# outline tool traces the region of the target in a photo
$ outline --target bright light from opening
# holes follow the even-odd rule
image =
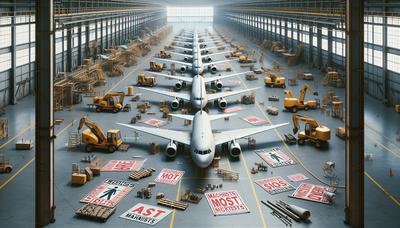
[[[213,7],[167,7],[167,14],[168,22],[212,22],[213,20]]]

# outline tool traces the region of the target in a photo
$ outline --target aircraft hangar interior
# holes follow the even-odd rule
[[[292,227],[398,227],[400,206],[400,1],[390,0],[132,0],[1,0],[0,8],[0,227],[158,227],[181,228],[245,227],[249,228]]]

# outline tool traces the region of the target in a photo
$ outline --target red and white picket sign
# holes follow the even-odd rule
[[[285,180],[282,177],[278,176],[279,177],[265,178],[267,179],[256,180],[255,183],[256,183],[266,191],[271,194],[275,194],[292,190],[294,190],[294,187],[291,185]]]
[[[168,209],[150,205],[139,203],[127,211],[123,213],[120,217],[126,219],[146,224],[150,225],[154,225],[156,224],[170,214],[173,211]]]
[[[152,118],[153,119],[149,119],[144,122],[145,124],[155,127],[160,126],[164,124],[164,121],[158,119]]]
[[[239,194],[236,190],[230,190],[232,191],[227,191],[211,192],[205,193],[205,195],[207,199],[212,211],[215,216],[220,215],[231,215],[236,214],[249,213],[250,211],[249,209],[241,198]]]
[[[305,200],[310,201],[312,201],[325,204],[330,204],[331,200],[328,199],[325,194],[330,192],[328,187],[306,183],[302,183],[295,191],[292,195],[291,197]]]
[[[248,116],[250,117],[243,118],[243,120],[253,125],[261,125],[266,123],[268,122],[264,119],[254,116]]]
[[[302,173],[298,173],[291,175],[287,176],[290,180],[296,182],[303,181],[309,179],[309,178]]]
[[[266,162],[273,168],[278,167],[284,166],[291,165],[295,164],[295,161],[285,154],[281,148],[277,147],[269,150],[265,149],[257,150],[256,153]]]
[[[155,180],[156,182],[163,183],[167,184],[176,185],[179,180],[181,179],[185,172],[184,171],[168,169],[164,168]]]
[[[226,108],[224,111],[224,113],[232,113],[237,112],[245,109],[241,106],[239,105],[237,105],[229,108]]]
[[[110,179],[106,179],[96,188],[90,192],[90,193],[80,200],[80,202],[87,203],[91,203],[108,207],[114,207],[134,188],[135,184],[127,181],[114,180]]]
[[[114,172],[112,171],[123,172],[136,171],[140,169],[143,165],[144,161],[132,160],[110,160],[106,165],[101,168],[101,171],[108,172]]]

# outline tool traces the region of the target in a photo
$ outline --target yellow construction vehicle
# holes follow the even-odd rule
[[[116,129],[112,129],[107,131],[107,136],[95,122],[91,120],[86,117],[82,117],[79,124],[78,131],[79,132],[85,124],[89,128],[82,132],[81,139],[82,143],[86,145],[85,150],[88,152],[98,149],[106,150],[111,153],[117,150],[121,146],[123,142],[121,137],[120,130]]]
[[[275,87],[286,88],[286,81],[285,77],[281,77],[279,76],[274,72],[268,71],[270,72],[265,72],[264,82],[266,86],[268,86],[272,88]]]
[[[123,107],[123,105],[125,94],[124,92],[110,92],[112,93],[108,93],[103,96],[97,96],[93,97],[93,104],[96,108],[96,112],[107,111],[111,111],[115,113],[120,112]]]
[[[161,59],[162,58],[171,58],[171,54],[163,50],[161,50],[159,55]]]
[[[318,93],[311,87],[306,83],[305,83],[303,87],[300,91],[300,98],[295,98],[291,90],[285,90],[285,95],[287,96],[284,100],[284,105],[285,111],[290,111],[294,113],[298,110],[305,110],[318,108],[320,107],[320,103],[319,99],[312,100],[308,101],[304,101],[305,96],[307,92],[311,92],[314,96],[318,96]]]
[[[249,56],[247,55],[240,55],[239,58],[239,63],[253,63],[256,61],[253,59],[249,58]]]
[[[10,173],[12,171],[12,167],[9,162],[8,159],[7,161],[4,155],[0,155],[0,173]]]
[[[306,142],[304,141],[309,141],[313,142],[316,148],[320,148],[323,143],[327,143],[327,142],[330,138],[330,130],[327,126],[319,125],[317,121],[314,119],[303,115],[293,114],[293,124],[294,126],[293,131],[295,135],[298,132],[298,145],[302,145]],[[305,130],[299,132],[298,131],[299,128],[299,120],[305,122]]]
[[[137,77],[137,86],[146,86],[151,87],[156,86],[156,82],[155,77],[151,76],[147,76],[143,73],[140,73]]]
[[[152,61],[150,63],[150,69],[151,71],[160,72],[166,67],[165,64],[157,64],[156,62]]]

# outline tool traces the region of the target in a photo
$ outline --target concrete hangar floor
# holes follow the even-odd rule
[[[279,146],[297,164],[278,168],[269,168],[268,172],[250,173],[251,167],[262,159],[252,150],[247,148],[247,139],[240,140],[243,152],[239,159],[231,159],[227,153],[221,153],[220,167],[238,172],[240,177],[238,181],[224,181],[217,176],[213,168],[199,169],[192,162],[188,152],[181,153],[173,160],[166,159],[164,153],[149,155],[148,145],[153,142],[161,144],[162,151],[169,141],[141,133],[135,141],[133,131],[117,126],[115,122],[129,123],[132,116],[138,111],[134,109],[130,112],[119,112],[118,114],[89,112],[87,106],[91,101],[91,97],[85,97],[82,104],[73,106],[71,111],[60,111],[55,113],[56,118],[63,118],[64,122],[55,128],[57,137],[55,147],[55,182],[56,222],[48,227],[116,227],[133,225],[131,221],[119,218],[121,214],[138,203],[156,205],[155,192],[164,192],[168,199],[179,199],[188,187],[192,190],[211,184],[223,184],[222,189],[212,191],[236,190],[251,212],[232,216],[214,216],[205,197],[197,204],[192,204],[184,211],[175,210],[155,226],[164,227],[284,227],[283,223],[270,214],[271,210],[259,202],[283,200],[308,209],[312,212],[310,223],[294,223],[296,227],[344,227],[344,189],[338,188],[333,203],[329,205],[289,198],[294,190],[272,195],[253,182],[260,179],[279,176],[287,180],[296,189],[302,182],[291,182],[286,176],[298,173],[302,173],[310,179],[303,182],[319,184],[330,181],[324,177],[323,167],[325,161],[335,161],[339,185],[344,186],[344,142],[334,135],[334,129],[344,124],[339,120],[331,117],[318,110],[301,111],[332,130],[328,148],[317,149],[311,144],[301,145],[286,145],[283,140],[283,134],[292,132],[291,114],[282,112],[284,94],[281,88],[264,88],[262,76],[258,76],[259,80],[246,81],[243,75],[233,79],[223,80],[225,86],[234,90],[261,86],[262,88],[255,91],[256,101],[255,105],[241,105],[243,109],[227,121],[223,120],[213,121],[212,126],[214,130],[234,129],[252,127],[241,118],[256,116],[274,124],[290,122],[288,126],[256,135],[257,149],[271,149]],[[77,187],[70,186],[71,164],[88,155],[83,148],[71,150],[67,148],[69,134],[76,131],[79,120],[84,115],[98,123],[103,130],[119,128],[126,143],[131,145],[127,152],[118,151],[110,154],[100,151],[91,153],[108,160],[131,160],[135,156],[146,158],[144,166],[156,168],[156,173],[151,177],[135,182],[136,186],[118,205],[115,213],[104,223],[79,218],[75,216],[75,211],[83,205],[79,201],[88,193],[106,179],[127,180],[128,172],[105,172],[83,186]],[[400,146],[396,139],[398,128],[392,124],[400,122],[400,117],[390,108],[385,107],[377,101],[367,97],[366,102],[366,154],[372,155],[372,160],[365,161],[365,187],[366,227],[375,227],[383,225],[387,227],[395,227],[400,203],[399,175],[387,176],[390,167],[395,175],[400,172],[398,164]],[[19,139],[34,139],[34,97],[27,97],[14,106],[6,106],[6,113],[9,119],[9,137],[0,147],[14,166],[14,172],[0,175],[0,199],[3,205],[0,209],[0,227],[34,227],[34,151],[15,151],[14,142]],[[152,48],[152,52],[139,60],[137,66],[126,68],[124,76],[111,78],[103,89],[107,91],[126,91],[127,87],[136,83],[136,75],[147,69],[150,59],[166,45],[170,44],[174,36],[183,28],[187,30],[193,29],[194,25],[175,24],[173,33],[159,45]],[[176,186],[157,183],[151,199],[138,199],[135,193],[154,179],[163,168],[186,171]],[[280,74],[289,78],[299,69],[306,69],[306,65],[288,66],[284,60],[267,51],[262,65],[270,68],[273,60],[285,68]],[[153,105],[148,112],[155,112],[155,115],[142,115],[144,120],[152,118],[163,120],[159,111],[159,101],[167,98],[134,88],[136,92],[142,93],[141,100],[148,100]],[[259,51],[258,47],[245,38],[224,27],[225,32],[250,50]],[[321,85],[322,76],[316,69],[310,69],[317,80],[311,84],[321,95],[326,94],[327,88]],[[183,120],[174,118],[161,128],[190,130],[190,126],[184,126]],[[225,74],[224,69],[231,66],[233,73],[247,70],[235,62],[220,65],[220,73]],[[174,80],[157,77],[158,87],[173,88]],[[280,109],[278,117],[267,115],[265,110],[270,104]],[[215,34],[211,25],[200,24],[195,26],[200,32],[207,28]],[[299,86],[288,86],[297,96],[303,81],[299,80]],[[343,89],[332,88],[342,101],[344,97]],[[240,97],[239,95],[227,99],[231,108]],[[280,102],[267,101],[270,95],[279,96]],[[218,109],[210,105],[210,113],[219,113]],[[134,223],[135,227],[146,227],[146,224]],[[132,107],[136,107],[136,102],[132,102]],[[181,91],[188,92],[190,87]]]

